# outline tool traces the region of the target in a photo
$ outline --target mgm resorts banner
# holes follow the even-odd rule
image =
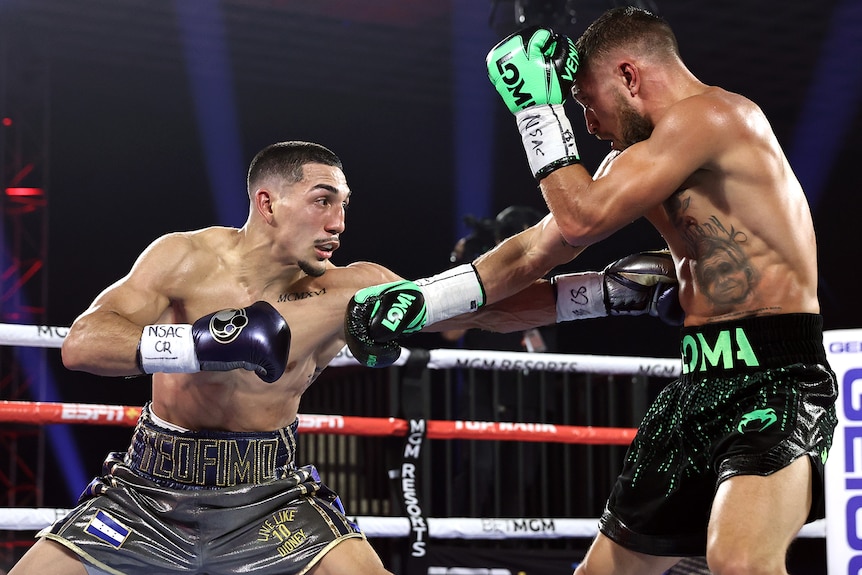
[[[539,551],[526,549],[490,549],[450,547],[436,543],[428,547],[427,571],[424,575],[556,575],[572,573],[577,564],[573,560],[581,557],[584,553],[562,550],[544,550]]]
[[[833,442],[826,465],[826,535],[828,575],[862,575],[862,329],[828,331],[824,333],[824,342],[831,366],[836,373],[838,385],[838,400],[836,405],[838,420]]]

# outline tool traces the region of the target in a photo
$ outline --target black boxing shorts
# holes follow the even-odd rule
[[[752,318],[681,329],[682,376],[664,388],[647,412],[628,451],[622,471],[613,488],[599,525],[601,532],[627,549],[652,555],[675,556],[701,556],[706,553],[707,525],[717,484],[736,475],[768,475],[787,466],[801,456],[810,456],[813,472],[813,501],[808,522],[824,517],[823,483],[824,465],[836,424],[837,384],[822,345],[822,317],[812,314],[790,314]]]
[[[105,463],[104,474],[89,485],[77,507],[65,517],[38,534],[63,545],[80,556],[90,575],[145,575],[179,573],[205,573],[209,575],[248,572],[264,575],[305,574],[324,554],[344,539],[363,536],[358,527],[347,519],[338,496],[322,483],[314,466],[294,466],[297,424],[269,433],[175,432],[153,424],[145,407],[127,453],[111,453]]]

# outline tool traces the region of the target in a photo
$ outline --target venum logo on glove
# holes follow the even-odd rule
[[[213,315],[209,323],[209,331],[215,341],[222,344],[227,344],[233,342],[239,335],[248,323],[247,312],[243,309],[225,309]]]

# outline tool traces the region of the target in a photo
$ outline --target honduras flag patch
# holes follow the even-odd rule
[[[86,526],[85,531],[90,534],[100,539],[116,548],[120,547],[131,532],[131,530],[105,512],[99,510]]]

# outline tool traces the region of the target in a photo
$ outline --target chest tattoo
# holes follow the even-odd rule
[[[326,294],[326,288],[322,288],[318,290],[291,292],[279,294],[278,298],[278,302],[282,303],[285,302],[293,302],[308,299],[314,297],[321,296]]]

